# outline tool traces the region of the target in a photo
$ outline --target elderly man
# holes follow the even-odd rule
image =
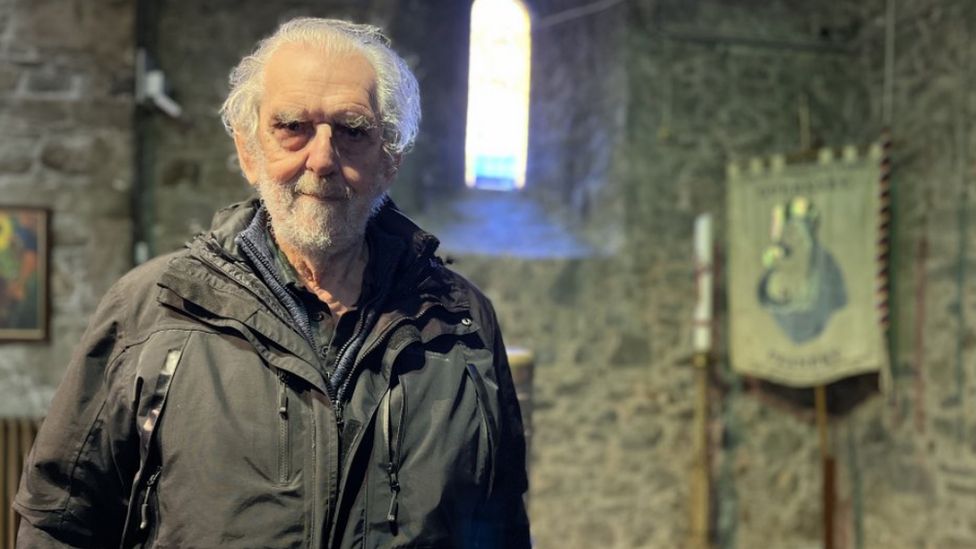
[[[299,19],[286,23],[235,68],[222,114],[235,142],[243,171],[261,197],[220,211],[209,233],[194,239],[185,250],[150,261],[127,275],[105,296],[73,358],[31,454],[15,505],[22,518],[19,547],[529,547],[528,526],[522,496],[527,487],[521,419],[494,312],[485,297],[433,255],[438,241],[408,221],[386,197],[402,157],[416,135],[420,115],[417,81],[377,29],[334,20]]]

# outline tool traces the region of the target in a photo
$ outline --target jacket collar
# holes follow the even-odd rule
[[[418,226],[398,208],[391,198],[387,198],[379,210],[370,221],[366,232],[379,231],[403,241],[408,245],[408,257],[416,260],[433,257],[439,243],[438,239]],[[228,254],[239,259],[244,259],[234,240],[240,232],[248,227],[261,205],[259,197],[255,196],[247,200],[230,205],[220,210],[214,215],[210,231],[205,236],[210,236]]]
[[[254,271],[235,238],[250,225],[260,206],[260,200],[256,197],[247,201],[231,205],[217,212],[211,230],[188,243],[189,253],[177,255],[170,262],[158,285],[173,294],[159,299],[194,316],[228,319],[243,324],[265,336],[312,366],[317,360],[301,334],[295,329],[292,317]],[[437,238],[421,229],[388,200],[367,226],[368,236],[385,246],[396,246],[402,250],[395,265],[389,265],[392,283],[387,299],[379,308],[376,327],[363,350],[371,348],[381,334],[389,334],[388,329],[402,320],[421,316],[434,305],[440,305],[451,312],[469,308],[466,295],[434,254],[439,244]]]

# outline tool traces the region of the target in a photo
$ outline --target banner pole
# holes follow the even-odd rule
[[[712,268],[713,246],[711,216],[703,213],[696,218],[694,228],[695,271],[697,292],[697,300],[694,313],[693,340],[693,363],[695,384],[694,425],[694,460],[691,474],[690,501],[690,544],[693,549],[709,549],[711,540],[711,496],[709,442],[708,430],[709,426],[709,365],[712,347],[713,311],[713,272]]]
[[[815,391],[816,419],[818,430],[822,469],[822,501],[824,549],[834,549],[834,520],[835,488],[835,459],[831,454],[829,447],[829,419],[827,407],[826,385],[817,385]]]
[[[692,540],[691,545],[693,549],[708,549],[710,545],[710,534],[709,530],[711,509],[710,494],[710,463],[708,433],[708,354],[699,352],[694,355],[694,364],[696,388],[696,396],[694,414],[694,439],[695,459],[692,474],[692,511],[691,522]]]

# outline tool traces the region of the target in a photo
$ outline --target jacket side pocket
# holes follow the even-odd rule
[[[156,496],[156,489],[162,470],[160,465],[149,478],[146,485],[146,492],[143,498],[140,508],[140,519],[139,530],[145,534],[147,540],[152,539],[153,532],[149,530],[152,526],[154,530],[158,520],[158,499]]]
[[[151,540],[157,531],[158,515],[157,498],[155,494],[162,468],[151,450],[156,428],[164,410],[172,380],[181,361],[189,337],[184,337],[181,347],[168,350],[155,376],[155,383],[152,390],[146,394],[140,403],[137,419],[140,437],[140,466],[134,477],[120,546],[125,547],[131,545],[133,536],[143,540]],[[153,463],[157,464],[150,475],[149,470]],[[140,371],[140,376],[146,376],[146,371]]]
[[[278,390],[279,390],[277,411],[278,421],[278,434],[277,457],[276,455],[278,482],[280,484],[286,484],[290,476],[290,462],[291,458],[290,445],[290,432],[288,402],[288,391],[287,374],[283,371],[279,371],[277,376],[278,380]]]
[[[399,482],[399,471],[401,464],[401,450],[403,443],[406,412],[406,394],[401,377],[395,376],[388,391],[381,402],[380,411],[380,419],[383,438],[386,443],[387,453],[387,462],[385,467],[390,489],[390,500],[386,518],[392,533],[396,533],[399,507],[398,496],[401,488]]]
[[[466,367],[468,375],[475,389],[477,401],[483,424],[483,428],[487,441],[487,456],[486,467],[488,474],[487,484],[483,500],[487,501],[491,497],[494,481],[495,472],[494,467],[494,455],[498,439],[497,426],[490,404],[488,391],[481,375],[474,364],[467,363]]]

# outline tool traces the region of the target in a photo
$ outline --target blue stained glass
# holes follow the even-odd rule
[[[475,187],[484,189],[503,190],[513,190],[516,186],[516,157],[509,155],[504,156],[490,155],[477,155],[475,159]]]

